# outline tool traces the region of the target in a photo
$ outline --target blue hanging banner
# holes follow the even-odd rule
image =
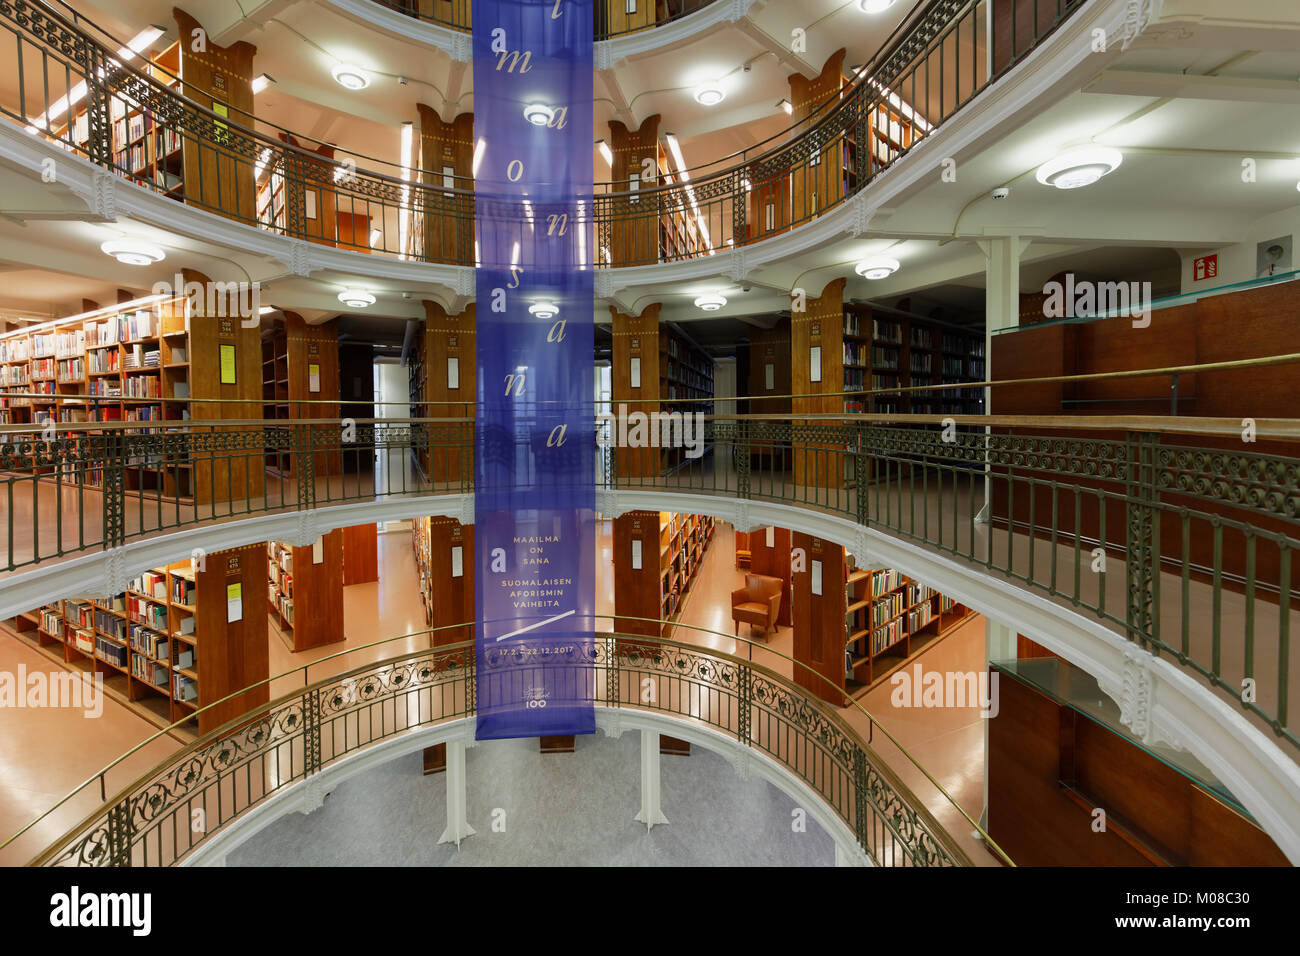
[[[478,401],[476,418],[475,551],[478,564],[477,733],[478,739],[594,733],[595,532],[593,166],[593,0],[474,0],[472,8],[474,93]]]

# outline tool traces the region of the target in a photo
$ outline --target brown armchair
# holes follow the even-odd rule
[[[775,628],[780,609],[783,584],[780,578],[755,574],[745,574],[746,586],[732,591],[731,599],[733,620],[737,637],[741,621],[747,623],[753,628],[758,628],[764,631]]]

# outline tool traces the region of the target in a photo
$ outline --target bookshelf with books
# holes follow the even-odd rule
[[[340,528],[324,534],[311,545],[297,546],[280,542],[267,542],[267,611],[271,622],[295,652],[342,641],[345,637],[343,629],[343,533]]]
[[[710,354],[696,343],[683,331],[673,323],[661,323],[658,327],[659,357],[659,410],[670,414],[679,413],[684,417],[700,412],[707,416],[713,413],[713,404],[716,364]],[[660,465],[662,474],[673,471],[690,461],[681,447],[660,448]]]
[[[313,419],[339,418],[339,383],[338,324],[336,319],[311,326],[295,311],[270,314],[263,322],[261,337],[262,359],[262,419],[288,424]],[[283,447],[267,446],[265,467],[276,476],[290,477],[294,474],[295,456]],[[314,452],[313,471],[319,477],[341,474],[342,454],[337,448]],[[337,442],[327,439],[319,444],[337,446]]]
[[[616,628],[623,633],[672,638],[674,629],[672,622],[679,618],[698,576],[716,529],[715,519],[706,516],[665,512],[638,511],[619,516],[614,522],[614,587]]]
[[[473,458],[464,448],[473,443],[473,420],[475,416],[476,360],[476,305],[470,302],[459,315],[452,315],[439,303],[427,299],[424,303],[426,316],[408,360],[410,389],[410,417],[418,419],[460,419],[446,424],[431,423],[433,440],[428,447],[412,452],[417,466],[432,481],[467,486],[472,480]]]
[[[845,555],[845,589],[844,658],[845,680],[849,694],[857,696],[884,680],[904,663],[947,634],[973,612],[930,587],[892,569],[856,567],[853,556]]]
[[[73,671],[103,675],[105,691],[159,727],[179,722],[190,732],[204,733],[269,698],[264,686],[201,715],[195,711],[268,677],[266,615],[244,614],[244,602],[265,585],[265,548],[261,544],[205,555],[199,562],[181,561],[148,570],[129,582],[126,590],[110,598],[88,597],[62,599],[8,620],[9,629]],[[254,576],[259,580],[256,591],[249,588]]]
[[[420,594],[427,626],[440,629],[431,634],[433,646],[452,644],[473,639],[473,628],[467,625],[476,619],[474,579],[474,527],[445,516],[412,518],[412,542],[415,553]]]

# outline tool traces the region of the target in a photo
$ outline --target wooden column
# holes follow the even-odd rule
[[[650,189],[658,183],[658,144],[660,115],[655,114],[646,118],[637,130],[630,130],[620,121],[609,121],[611,151],[613,155],[612,175],[616,191],[627,192],[632,176],[636,176],[640,189]],[[658,219],[641,213],[650,199],[641,200],[633,193],[627,200],[619,200],[612,209],[614,219],[610,232],[610,252],[613,265],[657,260],[659,244]],[[650,179],[643,179],[645,160],[649,160]]]
[[[433,646],[444,646],[472,640],[475,636],[472,626],[453,627],[476,619],[474,537],[474,527],[446,517],[435,516],[430,519],[430,627],[443,629],[434,631],[430,636]],[[423,759],[423,771],[425,775],[444,771],[446,766],[446,743],[425,748]],[[459,575],[452,573],[457,569],[453,549],[460,549]]]
[[[661,637],[661,625],[653,623],[662,617],[660,550],[660,516],[658,511],[634,511],[614,519],[614,578],[615,630],[621,633]],[[641,568],[633,568],[633,542],[640,542]],[[631,620],[635,617],[649,620]]]
[[[802,549],[806,558],[803,569],[792,573],[793,603],[793,655],[796,662],[805,666],[795,668],[793,677],[796,683],[834,706],[844,706],[844,695],[835,693],[834,687],[843,690],[845,683],[845,655],[846,579],[843,547],[796,530],[791,537],[795,553]],[[812,594],[814,562],[820,562],[821,594]],[[828,679],[818,679],[810,670]]]
[[[817,156],[806,159],[791,172],[791,222],[800,222],[839,202],[844,197],[843,156],[843,136],[838,136],[833,141],[822,146]],[[810,80],[797,73],[789,77],[790,99],[793,109],[792,117],[797,122],[809,117],[824,103],[839,92],[843,85],[843,64],[847,50],[841,48],[828,58],[818,76]]]
[[[843,390],[843,300],[844,278],[837,278],[827,285],[818,299],[807,298],[806,311],[793,313],[791,320],[791,391],[795,396],[820,392],[833,393],[824,398],[794,398],[791,402],[792,414],[838,414],[844,411],[843,397],[836,394]],[[822,427],[815,421],[795,422],[794,468],[796,485],[829,489],[842,487],[844,478],[844,448],[842,443],[814,440],[818,427],[835,428],[837,423],[827,422]],[[812,381],[812,348],[820,348],[819,381]],[[799,433],[801,429],[805,432],[801,442]]]
[[[343,542],[343,583],[345,587],[357,584],[377,582],[379,578],[377,548],[377,526],[374,522],[342,528]]]
[[[751,333],[748,364],[749,368],[748,395],[753,396],[749,403],[749,413],[756,415],[772,414],[785,415],[791,413],[791,401],[788,397],[764,398],[763,395],[786,396],[791,395],[791,332],[788,320],[783,320],[770,330],[756,330]],[[789,466],[788,449],[782,443],[750,440],[751,467],[769,470],[775,468],[782,471]],[[768,365],[773,369],[769,388]]]
[[[434,207],[425,210],[422,231],[423,259],[456,264],[474,261],[474,204],[472,195],[457,194],[454,189],[472,189],[474,141],[472,112],[461,113],[451,123],[443,122],[434,109],[424,104],[416,104],[419,115],[419,163],[422,184],[445,192],[434,193]]]
[[[338,232],[337,196],[333,173],[338,168],[333,162],[336,148],[324,143],[312,150],[302,145],[298,139],[290,134],[282,132],[278,138],[297,149],[287,151],[284,186],[286,209],[286,221],[296,221],[301,224],[302,238],[324,245],[335,246]],[[364,251],[369,252],[368,231],[363,235]],[[355,246],[350,236],[348,245]]]
[[[336,419],[340,416],[339,401],[338,321],[334,320],[311,326],[297,312],[285,311],[284,316],[287,351],[289,420]],[[333,449],[314,453],[313,467],[317,477],[336,476],[341,473],[343,455],[338,447],[338,435],[318,433],[319,440],[335,445]]]
[[[189,321],[190,393],[194,399],[224,399],[221,404],[201,400],[192,405],[191,418],[197,423],[210,424],[221,420],[262,419],[262,354],[260,326],[244,327],[233,304],[222,309],[228,317],[210,317],[203,314],[205,303],[193,305]],[[194,459],[196,501],[201,504],[262,496],[265,488],[264,457],[261,448],[248,447],[225,451],[197,452]],[[222,381],[222,348],[234,349],[234,383]],[[208,276],[187,268],[181,271],[185,282],[210,283]],[[198,437],[210,432],[208,428],[195,428]],[[232,426],[245,431],[250,426]]]
[[[778,578],[783,582],[782,599],[778,620],[779,625],[791,626],[793,621],[791,559],[792,533],[789,529],[772,528],[773,545],[767,545],[767,528],[760,528],[747,536],[751,555],[749,572]]]
[[[194,577],[197,597],[195,629],[200,638],[197,651],[200,677],[200,705],[214,702],[269,677],[268,619],[266,612],[267,564],[265,543],[258,543],[208,554]],[[269,687],[264,685],[207,711],[199,716],[199,733],[205,733],[269,700]],[[229,621],[230,586],[238,586],[241,605],[239,621]]]
[[[203,29],[201,24],[187,12],[175,7],[173,13],[179,31],[180,69],[183,96],[220,114],[224,111],[233,124],[248,128],[253,127],[254,97],[252,89],[253,60],[258,48],[244,40],[226,47],[217,46],[205,32],[204,49],[196,49],[195,31]],[[189,132],[183,144],[184,196],[186,202],[241,221],[253,222],[256,210],[255,157],[232,156],[231,151],[207,144]]]
[[[627,406],[627,413],[638,411],[650,415],[660,410],[660,399],[659,302],[645,307],[640,316],[627,315],[611,305],[613,343],[612,392],[612,412],[618,416],[620,402],[642,401]],[[615,448],[612,452],[616,461],[616,474],[621,478],[636,478],[656,476],[660,473],[660,452],[657,447]],[[639,385],[634,388],[631,383],[631,360],[639,359]],[[610,442],[617,442],[616,432]]]
[[[441,304],[425,299],[424,347],[425,400],[429,402],[454,402],[458,404],[432,404],[422,410],[415,410],[417,417],[440,419],[474,418],[476,395],[476,304],[470,303],[460,315],[451,316]],[[438,425],[432,429],[433,446],[425,461],[431,481],[467,485],[473,481],[473,452],[474,432],[473,423]]]

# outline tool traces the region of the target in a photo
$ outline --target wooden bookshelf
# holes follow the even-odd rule
[[[297,312],[288,311],[268,316],[261,333],[262,365],[262,418],[287,423],[312,419],[329,419],[339,417],[339,364],[337,319],[310,326]],[[341,474],[342,452],[337,448],[314,452],[313,469],[316,477]],[[287,450],[267,447],[266,467],[269,472],[284,477],[294,476],[295,458]]]
[[[716,521],[711,517],[664,512],[636,511],[615,519],[615,625],[619,632],[671,638],[674,630],[672,622],[679,617],[700,570],[716,529]],[[640,568],[633,567],[635,548],[640,550]],[[646,618],[664,623],[656,624],[631,618]]]
[[[294,652],[344,641],[345,635],[343,629],[343,533],[340,528],[326,533],[312,545],[296,546],[278,542],[267,542],[267,612],[271,622],[279,631]]]
[[[249,575],[265,576],[265,568],[255,557],[266,552],[261,544],[207,555],[197,569],[189,560],[155,568],[130,581],[125,591],[110,598],[71,598],[53,602],[7,621],[12,632],[50,653],[56,650],[69,669],[103,676],[105,690],[159,727],[186,720],[190,729],[202,734],[269,698],[266,687],[261,688],[197,717],[196,710],[268,677],[265,615],[243,614],[240,621],[232,621],[231,585],[241,586],[240,600],[247,603],[256,592],[246,586]]]
[[[884,680],[907,661],[944,636],[974,612],[933,589],[892,569],[855,567],[851,556],[847,556],[845,569],[845,682],[851,695],[858,696]]]
[[[434,632],[433,643],[436,647],[473,639],[473,628],[451,626],[476,621],[474,543],[474,527],[446,517],[419,517],[412,519],[412,542],[415,554],[419,589],[427,626],[445,629]]]
[[[676,325],[669,323],[659,325],[659,405],[661,410],[670,413],[680,413],[684,416],[701,413],[707,416],[713,414],[716,364],[711,356]],[[660,450],[661,473],[671,472],[689,461],[683,448],[666,448]]]
[[[475,415],[475,395],[477,367],[476,348],[476,306],[471,302],[460,315],[451,316],[440,303],[425,300],[426,317],[418,338],[419,345],[408,358],[411,418],[452,419],[473,419]],[[431,447],[412,452],[415,463],[431,481],[467,486],[473,479],[473,455],[464,449],[473,444],[474,427],[471,422],[436,426]]]

